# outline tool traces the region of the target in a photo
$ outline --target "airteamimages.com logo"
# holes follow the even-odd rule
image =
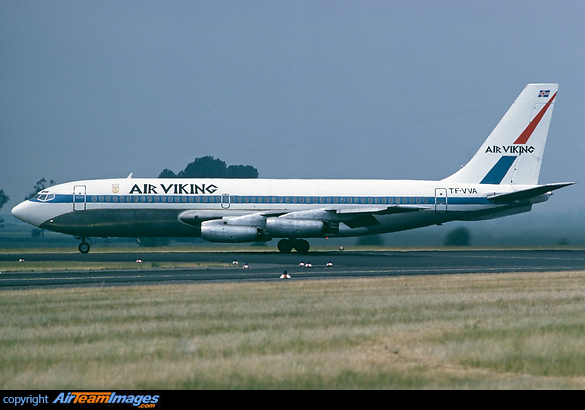
[[[67,392],[52,392],[51,394],[7,395],[2,398],[2,406],[11,405],[19,408],[26,407],[25,408],[50,405],[52,407],[59,407],[62,405],[68,407],[77,407],[101,405],[108,405],[109,408],[113,405],[124,405],[139,408],[155,408],[159,402],[160,394],[131,394],[126,392],[122,393],[110,391],[111,392],[93,391],[69,391]]]
[[[154,408],[159,400],[159,395],[127,394],[121,394],[114,392],[61,392],[52,403],[56,404],[60,403],[65,404],[130,404],[139,408]]]

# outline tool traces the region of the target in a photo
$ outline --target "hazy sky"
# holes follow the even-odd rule
[[[582,159],[585,146],[585,1],[546,1],[336,0],[206,1],[92,0],[56,1],[0,0],[0,186],[11,199],[2,212],[19,203],[41,177],[63,182],[79,179],[125,177],[132,171],[135,177],[155,177],[166,167],[178,172],[197,157],[210,155],[232,164],[253,165],[263,178],[361,178],[442,179],[468,161],[528,82],[556,82],[560,84],[539,182],[577,181],[582,183],[559,191],[548,203],[537,206],[555,212],[584,210],[585,170]]]

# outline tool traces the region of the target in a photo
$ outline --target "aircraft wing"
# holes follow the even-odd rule
[[[423,210],[424,208],[420,206],[406,205],[395,205],[391,206],[374,206],[364,207],[348,208],[328,209],[328,212],[332,214],[331,219],[344,223],[351,228],[355,228],[379,225],[379,221],[375,217],[375,215],[385,215],[401,213],[416,212]]]
[[[395,213],[416,212],[425,209],[424,207],[411,205],[395,205],[391,206],[385,205],[372,205],[361,207],[332,207],[283,213],[279,215],[269,215],[289,219],[312,220],[319,220],[331,223],[337,223],[342,222],[352,228],[365,227],[370,226],[379,225],[379,221],[374,217],[377,215],[386,215]]]
[[[518,201],[525,200],[536,197],[540,195],[546,194],[558,189],[575,184],[575,182],[567,182],[561,183],[548,184],[514,192],[510,193],[500,194],[496,194],[488,196],[487,199],[495,202],[496,203],[509,203]]]
[[[374,217],[377,215],[385,215],[398,213],[415,212],[425,209],[424,207],[412,205],[372,205],[371,206],[344,208],[333,207],[312,209],[288,212],[283,210],[265,211],[241,214],[228,217],[232,224],[253,225],[260,225],[268,218],[281,218],[295,220],[318,220],[333,223],[337,223],[342,222],[352,228],[371,226],[378,225],[379,221]],[[202,222],[226,218],[225,213],[217,211],[190,210],[184,212],[179,215],[179,219],[183,222],[195,226],[200,225]]]

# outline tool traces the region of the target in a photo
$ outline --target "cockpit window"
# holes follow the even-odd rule
[[[40,191],[40,192],[36,194],[33,198],[39,201],[44,202],[49,201],[55,198],[55,194],[48,193],[47,191]]]
[[[41,197],[43,197],[43,201],[45,197],[46,198],[47,191],[41,191],[34,195],[33,199],[41,200]]]

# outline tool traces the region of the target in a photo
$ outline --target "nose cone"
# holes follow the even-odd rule
[[[32,223],[30,219],[30,205],[29,201],[24,201],[13,208],[11,212],[13,216],[23,221],[29,223],[33,224]]]

